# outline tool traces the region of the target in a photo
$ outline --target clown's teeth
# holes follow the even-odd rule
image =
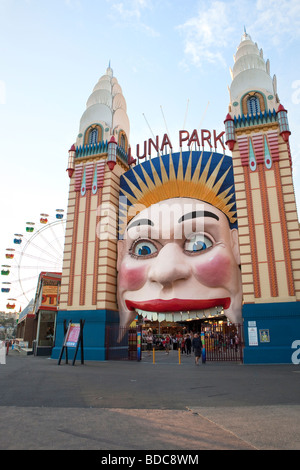
[[[223,307],[219,306],[220,307],[215,307],[208,309],[197,311],[186,311],[171,313],[149,312],[144,310],[136,309],[135,310],[136,313],[144,318],[146,318],[151,321],[163,321],[163,320],[176,322],[177,321],[194,320],[207,318],[211,318],[224,314]]]

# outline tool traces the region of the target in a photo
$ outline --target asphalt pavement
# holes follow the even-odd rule
[[[300,450],[300,365],[245,365],[237,363],[220,363],[209,362],[196,366],[193,357],[181,356],[180,362],[177,351],[171,351],[169,355],[159,351],[155,355],[155,360],[145,352],[141,361],[127,361],[87,362],[83,365],[77,360],[74,366],[45,357],[26,356],[10,350],[5,363],[0,366],[0,450],[93,450],[114,452],[121,451],[162,451],[241,450]]]

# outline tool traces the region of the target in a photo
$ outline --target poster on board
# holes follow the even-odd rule
[[[68,329],[67,336],[66,334],[65,346],[70,347],[76,347],[79,338],[80,332],[80,323],[70,323]]]
[[[76,360],[77,353],[80,345],[81,349],[81,363],[84,364],[84,359],[83,336],[83,329],[85,320],[80,320],[80,323],[73,323],[70,321],[67,329],[66,325],[66,321],[64,321],[64,327],[65,335],[60,354],[58,361],[58,365],[60,365],[63,354],[65,351],[66,363],[68,363],[68,348],[75,348],[74,356],[73,358],[72,365],[74,365]]]
[[[257,327],[248,327],[248,332],[249,346],[258,346],[258,340]]]

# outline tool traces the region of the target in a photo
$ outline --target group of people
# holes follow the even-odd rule
[[[198,364],[202,353],[202,344],[201,337],[199,333],[191,333],[183,335],[171,335],[167,334],[165,335],[159,336],[152,334],[152,331],[149,331],[145,337],[147,348],[148,357],[150,356],[153,348],[164,349],[166,354],[169,354],[171,348],[176,350],[180,349],[182,354],[191,355],[193,350],[195,356],[195,363]]]
[[[232,331],[226,334],[219,332],[211,332],[206,334],[206,339],[208,346],[212,349],[216,351],[222,352],[222,350],[233,350],[237,351],[241,345],[240,337],[237,332]]]

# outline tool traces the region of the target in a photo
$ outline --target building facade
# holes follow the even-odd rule
[[[69,151],[68,173],[70,178],[69,198],[59,312],[57,317],[55,346],[52,352],[52,358],[58,358],[64,338],[64,322],[84,320],[84,347],[86,360],[105,360],[105,333],[107,326],[119,323],[119,318],[134,318],[133,304],[151,309],[152,316],[167,315],[177,319],[197,304],[197,318],[206,317],[207,311],[215,308],[225,314],[232,303],[230,295],[201,302],[190,300],[186,309],[183,302],[135,302],[128,303],[128,298],[117,295],[118,287],[118,218],[121,213],[125,227],[129,219],[120,198],[120,182],[127,200],[137,199],[144,204],[150,193],[146,208],[171,198],[193,198],[212,205],[224,214],[238,220],[231,236],[235,239],[236,229],[239,249],[232,254],[241,269],[236,279],[241,279],[240,307],[245,334],[244,363],[290,363],[297,334],[300,329],[300,244],[299,225],[292,176],[292,164],[287,113],[278,97],[276,77],[270,77],[270,62],[263,59],[263,53],[245,31],[237,50],[231,76],[229,111],[225,119],[226,143],[231,153],[234,184],[226,188],[222,186],[226,175],[219,154],[209,156],[203,152],[160,156],[129,169],[136,162],[131,156],[129,141],[130,132],[125,100],[121,88],[110,67],[97,83],[87,102],[87,107],[81,119],[76,142]],[[133,256],[158,256],[159,249],[148,240]],[[198,239],[194,242],[194,251],[215,247],[213,241]],[[224,274],[222,281],[225,287],[231,284],[223,264],[219,271]],[[137,281],[130,269],[127,276],[132,285]],[[126,286],[126,275],[121,278],[121,283]],[[214,218],[218,220],[224,216],[215,213]],[[207,269],[213,286],[212,271]],[[231,166],[226,165],[226,173],[231,172]],[[175,265],[173,274],[180,270]],[[230,212],[234,204],[235,214]],[[191,185],[196,187],[190,192]]]

